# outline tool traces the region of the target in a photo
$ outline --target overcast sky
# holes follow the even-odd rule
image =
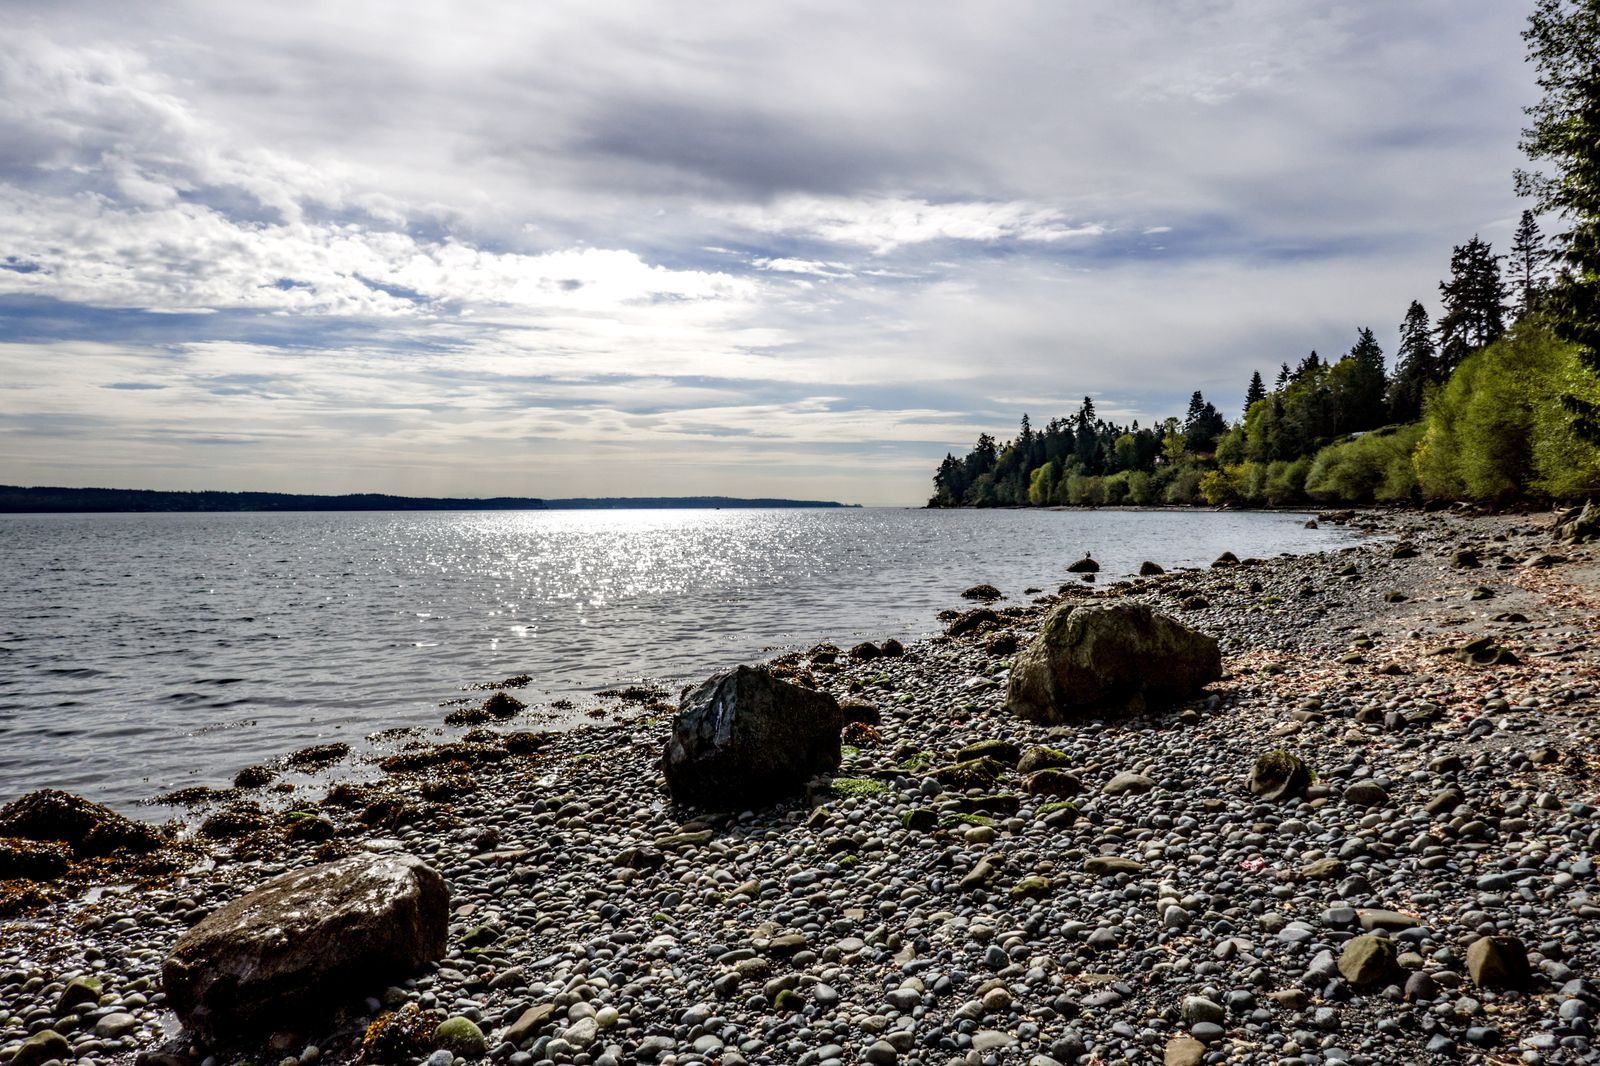
[[[1519,36],[1529,5],[1518,0],[1411,0],[1397,4],[1265,0],[793,3],[476,2],[128,3],[124,0],[7,0],[0,44],[0,481],[26,484],[468,495],[779,495],[892,505],[924,502],[937,461],[985,431],[1009,437],[1024,410],[1040,425],[1092,394],[1103,416],[1147,422],[1181,412],[1196,387],[1234,418],[1251,371],[1346,350],[1368,325],[1388,351],[1410,299],[1435,307],[1452,246],[1478,233],[1503,252],[1522,206],[1510,191],[1523,106],[1537,98]]]

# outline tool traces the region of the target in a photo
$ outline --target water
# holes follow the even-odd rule
[[[1020,603],[1028,586],[1054,590],[1070,562],[1092,549],[1106,581],[1131,572],[1147,557],[1167,566],[1205,565],[1224,550],[1259,556],[1323,549],[1346,541],[1344,531],[1306,531],[1301,515],[1191,512],[868,510],[180,514],[0,516],[0,803],[35,788],[62,787],[126,810],[160,791],[195,784],[226,785],[237,770],[313,743],[343,740],[360,750],[365,735],[397,727],[440,727],[443,701],[462,696],[467,685],[526,673],[534,680],[517,694],[535,708],[560,697],[593,707],[596,690],[648,679],[676,685],[783,648],[929,634],[967,586],[989,581]]]

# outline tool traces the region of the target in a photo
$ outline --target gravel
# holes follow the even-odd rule
[[[662,712],[508,748],[497,731],[478,731],[440,757],[410,760],[377,783],[336,787],[327,799],[266,788],[248,795],[258,812],[245,835],[207,842],[208,858],[177,876],[109,885],[0,920],[0,1063],[148,1061],[149,1065],[352,1062],[373,1019],[403,1006],[487,1039],[486,1061],[518,1066],[552,1063],[1034,1064],[1200,1063],[1593,1062],[1600,933],[1596,818],[1597,568],[1587,548],[1563,548],[1560,564],[1523,565],[1552,547],[1547,516],[1354,515],[1380,537],[1332,554],[1173,572],[1063,596],[1133,596],[1220,638],[1229,677],[1196,699],[1142,718],[1045,728],[1001,710],[1013,639],[1026,642],[1050,599],[994,608],[999,623],[864,660],[824,649],[775,659],[775,669],[877,710],[877,724],[855,732],[837,783],[781,808],[711,813],[673,807],[657,768],[669,721]],[[431,970],[390,989],[353,990],[331,1020],[287,1018],[265,1048],[193,1049],[164,1005],[158,967],[178,935],[216,907],[281,871],[361,849],[409,851],[437,866],[452,888],[451,951]],[[1003,741],[1082,782],[1072,798],[1023,791],[1023,774],[1004,762],[992,786],[940,785],[931,774],[983,741]],[[1266,802],[1245,788],[1254,759],[1276,749],[1300,756],[1316,775],[1302,797]],[[1531,977],[1523,988],[1483,987],[1472,980],[1471,945],[1492,935],[1495,952],[1525,951]],[[1442,653],[1488,635],[1518,662],[1484,667]],[[420,1046],[400,1061],[461,1066],[461,1055]],[[1450,565],[1464,551],[1483,564],[1465,572]]]

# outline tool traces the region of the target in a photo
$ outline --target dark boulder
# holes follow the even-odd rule
[[[1067,567],[1068,572],[1075,573],[1097,573],[1100,568],[1099,564],[1093,558],[1086,556],[1085,558],[1075,561]]]
[[[183,1023],[207,1043],[233,1040],[322,1018],[341,1004],[394,983],[445,954],[449,919],[447,887],[438,873],[414,856],[392,854],[357,856],[284,874],[213,912],[180,938],[163,965],[162,978],[168,1002]]]
[[[142,853],[153,851],[167,841],[154,827],[132,821],[106,807],[60,790],[46,789],[25,795],[0,809],[0,836],[43,842],[56,842],[66,845],[76,857],[106,857],[125,852]]]
[[[973,609],[959,614],[947,625],[946,634],[952,637],[959,637],[971,633],[981,633],[988,629],[998,627],[1003,623],[1000,615],[993,610],[985,607]]]
[[[870,641],[864,641],[850,648],[849,653],[850,658],[863,661],[882,657],[882,650],[878,645]]]
[[[1057,607],[1045,620],[1036,638],[1017,656],[1009,681],[1005,706],[1018,716],[1035,721],[1058,722],[1100,713],[1137,713],[1149,702],[1172,702],[1223,676],[1218,642],[1140,604],[1116,603]]]
[[[819,773],[837,770],[841,759],[842,712],[837,701],[830,695],[780,681],[764,669],[742,666],[712,676],[683,698],[660,763],[675,800],[722,810],[769,803],[801,792],[807,780]]]
[[[962,598],[984,602],[991,602],[1002,598],[1002,594],[999,589],[990,584],[980,584],[969,588],[961,593]]]
[[[1147,560],[1141,564],[1138,575],[1146,577],[1161,575],[1166,572],[1164,568],[1155,562]]]

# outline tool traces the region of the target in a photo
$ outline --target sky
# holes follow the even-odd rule
[[[1519,35],[1531,3],[1514,0],[1410,0],[1403,4],[1267,0],[883,0],[834,3],[282,0],[269,4],[6,0],[0,47],[0,481],[15,484],[475,496],[739,495],[919,505],[944,454],[1073,412],[1091,394],[1102,417],[1145,424],[1183,412],[1194,389],[1236,418],[1251,371],[1345,352],[1368,325],[1388,351],[1412,298],[1434,311],[1452,247],[1478,234],[1504,252],[1523,206],[1511,192],[1523,108],[1538,98]]]

